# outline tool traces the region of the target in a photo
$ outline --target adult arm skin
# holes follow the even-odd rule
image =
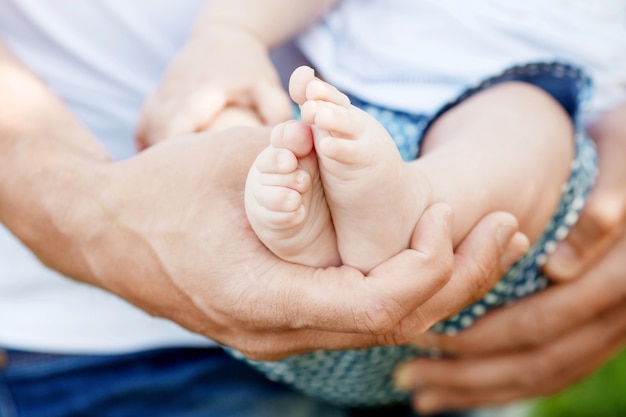
[[[276,0],[260,2],[253,0],[208,0],[199,14],[186,42],[177,55],[169,65],[158,88],[145,101],[138,124],[137,133],[137,146],[142,149],[169,138],[210,129],[219,129],[225,125],[273,125],[286,120],[292,116],[291,102],[283,88],[277,71],[270,58],[270,50],[286,42],[322,17],[338,0]],[[227,113],[225,121],[223,112]]]
[[[579,221],[564,244],[574,249],[554,253],[545,267],[550,277],[561,282],[540,293],[506,308],[490,313],[470,329],[454,337],[437,336],[429,333],[416,341],[418,345],[437,348],[457,358],[438,361],[422,360],[404,365],[397,374],[400,386],[419,393],[415,398],[415,408],[425,413],[447,409],[485,406],[553,394],[584,378],[626,346],[626,232],[624,225],[626,206],[626,170],[622,158],[626,150],[626,104],[599,120],[589,130],[598,147],[600,171],[599,178]]]
[[[109,290],[153,315],[165,318],[236,349],[254,359],[273,359],[321,348],[329,349],[404,343],[418,336],[432,324],[483,295],[502,272],[525,250],[514,217],[498,212],[483,219],[454,254],[450,242],[451,212],[445,205],[435,205],[425,215],[417,228],[411,247],[381,265],[366,276],[348,267],[317,269],[291,264],[274,257],[257,239],[247,222],[243,206],[243,186],[250,164],[269,139],[267,128],[227,130],[215,135],[198,135],[170,140],[123,161],[113,161],[93,137],[50,90],[28,70],[6,48],[0,47],[0,89],[7,104],[0,113],[0,220],[47,265],[71,278]]]

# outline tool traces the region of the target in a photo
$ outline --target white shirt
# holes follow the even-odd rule
[[[528,62],[561,60],[583,67],[594,78],[595,94],[591,107],[595,112],[603,111],[626,100],[626,0],[599,0],[589,1],[567,0],[343,0],[325,19],[302,36],[299,43],[304,53],[323,77],[341,89],[368,101],[392,108],[417,113],[431,113],[469,87],[514,65]]]
[[[196,13],[204,0],[181,1],[159,0],[132,1],[126,0],[58,0],[52,1],[30,0],[0,0],[0,36],[71,108],[116,158],[124,158],[134,154],[133,133],[140,106],[146,94],[155,88],[167,63],[183,43]],[[170,322],[152,317],[113,295],[93,287],[69,280],[46,268],[6,230],[0,226],[0,346],[43,351],[74,353],[115,353],[147,348],[181,345],[205,345],[213,343]]]

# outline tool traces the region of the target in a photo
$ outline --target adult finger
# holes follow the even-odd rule
[[[509,240],[511,235],[515,236],[517,223],[512,216],[502,213],[493,214],[483,219],[467,238],[461,251],[453,259],[449,230],[449,211],[443,206],[438,204],[425,213],[416,230],[412,244],[413,250],[408,250],[379,266],[366,277],[354,269],[343,267],[319,271],[315,278],[306,280],[311,286],[301,287],[303,273],[295,273],[288,287],[276,282],[283,292],[276,290],[276,301],[268,303],[275,306],[284,305],[286,295],[288,310],[268,312],[271,317],[262,318],[258,324],[260,332],[255,336],[246,335],[245,340],[237,340],[237,347],[248,357],[255,359],[278,359],[289,354],[306,352],[317,349],[341,349],[406,343],[460,306],[479,296],[478,294],[468,295],[472,279],[482,282],[485,268],[498,277],[525,249],[528,240],[523,237],[521,247],[517,239]],[[439,300],[452,304],[443,309],[429,308],[422,312],[423,305],[430,305],[426,299],[437,290],[446,294]],[[458,283],[448,290],[446,283],[452,268],[454,269],[453,279]],[[291,317],[290,330],[285,332],[280,317]],[[279,319],[274,325],[274,331],[268,330],[268,320]],[[310,294],[320,294],[314,300]],[[446,260],[446,252],[450,254],[450,260]],[[480,287],[482,292],[482,285],[474,284],[474,288]],[[230,341],[238,335],[230,335]],[[434,254],[437,260],[432,262]]]
[[[582,379],[622,349],[626,341],[626,305],[621,305],[602,316],[602,320],[595,321],[550,344],[540,348],[491,358],[436,360],[421,360],[405,365],[399,374],[398,381],[404,388],[419,392],[414,401],[416,409],[422,412],[430,412],[453,409],[464,409],[553,394]]]
[[[269,328],[273,321],[276,328],[284,328],[286,323],[291,328],[323,328],[329,331],[382,335],[392,332],[400,321],[447,283],[451,275],[453,258],[450,233],[451,213],[447,206],[435,205],[425,212],[416,230],[415,248],[406,250],[380,265],[365,276],[351,268],[341,267],[318,271],[311,280],[286,280],[279,277],[263,284],[263,302],[282,307],[283,311],[278,315],[271,312],[262,319]],[[343,279],[337,279],[338,274],[343,274]]]
[[[457,249],[455,255],[454,272],[449,283],[424,303],[416,313],[420,315],[422,331],[429,328],[436,322],[455,314],[473,302],[479,300],[487,293],[510,266],[525,253],[528,248],[528,240],[525,235],[519,233],[517,220],[510,214],[500,212],[487,215],[472,231]]]
[[[235,312],[229,309],[226,317],[215,321],[230,323],[234,329],[248,328],[243,339],[235,333],[223,332],[219,337],[251,359],[276,359],[284,354],[305,352],[320,348],[326,349],[363,347],[378,344],[394,344],[405,343],[415,335],[406,336],[400,322],[449,281],[452,270],[453,255],[450,232],[451,214],[448,206],[439,204],[427,209],[417,226],[412,249],[407,249],[377,267],[366,276],[354,268],[344,266],[324,269],[315,269],[281,262],[265,263],[255,270],[262,280],[225,283],[222,291],[226,297],[236,299],[238,307]],[[215,316],[215,305],[205,305],[206,313]],[[277,349],[276,340],[282,338],[283,346]]]
[[[623,121],[626,120],[626,104],[620,108],[599,119],[590,129],[590,133],[596,143],[600,170],[598,179],[577,224],[573,227],[569,235],[549,257],[544,269],[553,280],[561,281],[570,280],[578,276],[596,262],[619,237],[626,223],[626,166],[623,162],[623,156],[626,152],[626,126]]]
[[[517,302],[512,305],[491,312],[479,320],[474,326],[452,337],[434,334],[416,340],[415,345],[425,348],[435,347],[451,354],[462,356],[483,356],[504,352],[540,346],[598,317],[607,310],[623,303],[626,298],[626,283],[622,258],[626,250],[626,237],[623,237],[607,256],[589,272],[579,279],[570,283],[551,286],[542,292]],[[490,340],[486,345],[485,340]]]

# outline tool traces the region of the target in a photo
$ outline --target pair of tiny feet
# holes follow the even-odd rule
[[[351,105],[349,98],[331,85],[317,78],[310,67],[300,67],[293,72],[289,85],[289,95],[300,107],[302,121],[288,121],[273,128],[270,137],[270,146],[260,153],[249,172],[246,185],[245,200],[246,211],[250,224],[262,242],[279,257],[292,262],[318,267],[346,264],[367,272],[389,257],[407,248],[416,223],[425,208],[427,189],[423,181],[411,174],[386,129],[369,114]]]

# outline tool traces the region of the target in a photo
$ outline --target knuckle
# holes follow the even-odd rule
[[[608,235],[617,232],[619,226],[620,226],[625,222],[626,212],[623,203],[615,198],[607,196],[590,200],[583,213],[591,225],[597,232],[600,235]]]
[[[444,259],[440,256],[433,254],[433,258],[438,264],[440,269],[439,273],[448,277],[452,276],[454,272],[454,257],[445,257]]]
[[[399,303],[387,303],[383,304],[382,300],[377,299],[369,303],[369,307],[361,314],[361,318],[356,320],[358,331],[375,336],[380,345],[392,346],[408,344],[424,332],[432,325],[432,321],[428,321],[426,317],[417,310],[406,316],[402,315],[404,311],[401,307]]]
[[[535,393],[542,389],[543,385],[546,381],[548,374],[547,369],[549,369],[548,364],[543,360],[535,359],[529,362],[524,366],[523,371],[517,373],[516,375],[518,387],[527,392]]]
[[[534,306],[537,308],[528,309],[517,317],[515,329],[516,338],[524,338],[519,342],[523,342],[524,346],[532,348],[540,347],[544,345],[547,337],[550,337],[545,333],[552,331],[551,326],[539,325],[542,323],[549,323],[551,321],[544,309],[538,306]]]
[[[405,344],[413,342],[414,340],[423,335],[434,325],[437,319],[433,317],[429,317],[420,310],[418,309],[411,314],[411,317],[406,320],[401,321],[400,326],[398,326],[398,330],[399,334],[395,336],[399,344]]]
[[[470,302],[474,302],[480,300],[493,286],[495,282],[494,277],[496,271],[499,277],[501,271],[492,270],[492,265],[477,262],[472,265],[468,272],[467,280],[468,284],[468,293],[470,296]]]
[[[365,308],[360,312],[356,313],[354,321],[359,332],[371,334],[377,336],[384,337],[392,331],[397,324],[398,320],[389,305],[381,299],[376,297],[373,297],[365,303]]]
[[[412,332],[408,332],[401,328],[382,337],[383,345],[390,346],[395,346],[404,345],[408,344],[415,339],[416,335],[411,336]]]
[[[410,343],[414,338],[410,337],[408,332],[401,329],[396,329],[383,334],[376,335],[376,346],[395,346],[406,345]]]

